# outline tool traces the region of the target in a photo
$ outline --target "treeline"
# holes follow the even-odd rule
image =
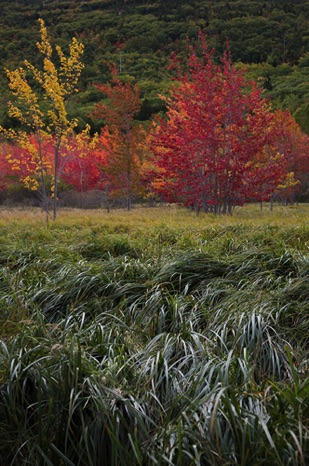
[[[6,71],[12,98],[8,103],[8,116],[20,124],[7,128],[0,126],[0,190],[9,191],[11,186],[22,185],[30,191],[36,192],[46,213],[48,223],[51,204],[55,220],[62,185],[82,193],[97,190],[104,194],[106,209],[111,209],[110,200],[121,201],[129,211],[135,200],[164,200],[181,204],[197,211],[218,214],[231,214],[236,206],[249,202],[273,201],[279,198],[293,202],[296,196],[305,195],[308,188],[309,138],[301,129],[289,112],[281,109],[274,111],[255,81],[246,79],[243,71],[234,66],[228,46],[217,62],[215,50],[210,47],[206,36],[199,32],[198,41],[187,45],[186,56],[181,52],[170,61],[169,69],[176,77],[167,97],[158,96],[166,108],[165,115],[156,117],[144,124],[136,120],[142,106],[139,86],[125,80],[117,65],[112,63],[108,65],[111,78],[108,83],[96,84],[95,89],[103,97],[94,106],[90,116],[101,130],[93,134],[89,125],[77,132],[78,120],[69,116],[68,107],[71,99],[78,89],[78,84],[83,68],[84,44],[73,37],[67,53],[58,45],[51,44],[44,21],[39,19],[41,38],[36,44],[41,60],[41,68],[26,60],[15,70]]]
[[[308,4],[305,0],[283,1],[250,1],[168,0],[116,0],[72,1],[50,0],[21,0],[12,2],[0,2],[1,13],[0,24],[0,59],[2,67],[15,68],[25,57],[35,64],[39,60],[33,39],[39,39],[36,20],[40,17],[45,21],[53,38],[63,47],[75,35],[85,44],[84,60],[85,68],[81,78],[81,93],[71,100],[70,112],[79,118],[80,130],[87,122],[95,129],[99,129],[89,115],[95,104],[101,97],[93,86],[94,82],[105,83],[110,77],[106,61],[117,63],[126,82],[137,82],[140,88],[142,104],[137,118],[142,121],[149,120],[153,114],[164,110],[164,106],[157,93],[166,94],[170,84],[170,77],[166,66],[172,51],[183,52],[187,37],[196,40],[199,28],[208,36],[210,44],[216,48],[218,58],[222,53],[228,36],[234,63],[239,61],[239,66],[246,65],[247,73],[264,85],[265,93],[271,97],[275,108],[289,108],[305,132],[309,133],[308,108],[308,70],[309,66],[308,47],[309,43],[308,28]],[[8,116],[5,103],[9,98],[6,79],[3,74],[0,80],[1,95],[0,123],[8,127],[15,123]]]

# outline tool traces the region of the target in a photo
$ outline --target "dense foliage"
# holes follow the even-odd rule
[[[89,118],[89,111],[101,97],[92,85],[95,81],[105,83],[110,73],[105,60],[118,62],[127,80],[136,80],[140,86],[142,102],[139,118],[143,120],[148,119],[154,113],[164,108],[157,95],[158,91],[165,92],[170,80],[165,70],[170,53],[176,49],[182,50],[186,37],[196,38],[199,28],[208,35],[218,54],[222,54],[228,36],[234,61],[245,63],[249,73],[256,79],[260,77],[276,106],[284,106],[296,114],[297,120],[308,132],[308,65],[308,2],[304,0],[285,1],[239,0],[192,0],[188,1],[174,0],[119,0],[115,1],[101,0],[83,1],[51,0],[17,0],[12,2],[0,1],[0,58],[2,67],[15,68],[26,56],[30,61],[37,60],[33,39],[37,36],[36,21],[40,17],[45,21],[54,38],[59,39],[62,46],[75,35],[85,44],[85,71],[83,75],[83,93],[71,101],[71,113],[79,115],[81,128],[87,122],[94,124]],[[2,103],[7,100],[5,77],[0,80]],[[1,106],[0,123],[8,123],[4,104]]]
[[[211,217],[198,216],[170,208],[159,212],[139,210],[129,214],[112,213],[107,216],[94,212],[88,215],[66,212],[49,228],[42,226],[39,213],[28,212],[23,215],[1,212],[0,379],[0,464],[18,466],[29,464],[110,465],[190,465],[211,466],[234,465],[305,466],[309,462],[308,298],[308,210],[303,207],[282,209],[276,215],[262,212],[257,221],[257,213],[242,209],[237,216],[216,221]]]
[[[161,97],[167,109],[166,118],[157,118],[147,131],[146,125],[137,124],[136,117],[141,108],[140,89],[138,85],[123,81],[122,71],[110,63],[111,82],[94,86],[105,96],[105,101],[96,103],[90,117],[102,124],[100,133],[91,137],[89,124],[76,135],[77,119],[68,117],[68,103],[78,89],[77,84],[84,65],[80,60],[85,46],[73,38],[66,55],[56,44],[56,58],[43,20],[39,18],[41,41],[36,43],[42,58],[40,68],[26,60],[14,71],[6,70],[13,101],[8,101],[8,115],[19,123],[17,129],[0,127],[1,134],[6,140],[0,147],[2,190],[14,183],[24,182],[25,187],[39,193],[48,223],[50,198],[53,198],[53,218],[56,218],[59,180],[63,179],[69,187],[82,191],[97,188],[104,191],[106,208],[110,208],[110,195],[123,200],[130,211],[133,199],[162,196],[170,202],[175,202],[208,212],[231,214],[235,207],[249,201],[265,201],[278,197],[293,200],[297,192],[305,193],[308,174],[308,139],[287,110],[274,112],[255,82],[246,80],[243,71],[233,66],[229,45],[216,64],[215,49],[211,50],[203,32],[199,31],[198,42],[187,43],[186,55],[174,54],[169,68],[175,74],[174,83],[167,98]]]
[[[190,465],[210,466],[235,465],[304,466],[309,463],[308,304],[308,206],[280,207],[280,217],[254,206],[254,214],[246,218],[248,209],[217,221],[212,213],[229,212],[250,198],[262,202],[279,195],[286,198],[300,186],[305,193],[309,142],[287,108],[308,133],[308,6],[306,1],[136,0],[23,0],[0,3],[0,60],[7,73],[16,102],[10,103],[4,74],[1,80],[0,127],[7,140],[1,140],[0,167],[0,190],[25,188],[48,193],[42,198],[57,205],[57,183],[61,179],[60,194],[73,187],[82,194],[97,188],[109,211],[111,194],[125,200],[128,210],[135,195],[139,200],[169,192],[171,179],[174,185],[173,200],[199,208],[204,203],[198,198],[201,172],[207,182],[205,205],[209,217],[174,208],[138,210],[138,218],[113,212],[104,218],[102,211],[61,216],[53,225],[43,226],[42,214],[34,211],[18,212],[18,220],[2,209],[0,219],[0,460],[1,466],[34,464],[83,466]],[[187,50],[187,41],[201,43],[206,35],[214,50],[200,67],[198,47]],[[85,69],[81,77],[81,93],[66,92],[65,77],[76,84],[83,66],[73,44],[85,51]],[[178,75],[167,67],[174,50],[181,64]],[[40,17],[43,57],[38,54],[34,43],[40,38],[36,22]],[[264,91],[244,80],[243,67],[248,75],[264,85]],[[223,54],[227,35],[235,65]],[[156,112],[160,113],[155,131],[148,122]],[[262,97],[269,94],[277,111],[272,111]],[[49,52],[56,41],[58,54],[53,63]],[[69,55],[61,53],[74,35]],[[199,67],[189,78],[193,60]],[[205,158],[202,172],[198,158],[202,153]],[[47,39],[44,20],[53,38]],[[211,114],[212,101],[214,121],[204,121]],[[172,87],[173,76],[179,81]]]
[[[170,201],[179,202],[205,212],[224,213],[231,213],[236,205],[241,205],[249,200],[261,201],[267,200],[276,193],[278,184],[284,185],[287,174],[287,146],[278,147],[281,140],[278,131],[278,122],[254,82],[246,82],[242,72],[234,68],[228,49],[222,56],[218,65],[214,63],[213,57],[214,51],[210,50],[204,36],[199,34],[199,47],[191,48],[189,59],[183,64],[176,56],[174,66],[177,70],[177,80],[166,100],[167,112],[167,119],[159,119],[151,141],[162,184],[161,190]],[[282,114],[283,123],[286,117]]]
[[[33,171],[20,176],[28,186],[32,182],[32,188],[40,193],[43,205],[48,220],[50,194],[47,188],[46,176],[49,165],[53,173],[51,191],[54,200],[53,204],[54,220],[56,216],[56,209],[58,193],[59,171],[61,163],[61,157],[62,147],[66,144],[68,137],[72,135],[74,129],[77,125],[76,119],[68,119],[67,102],[75,91],[80,74],[84,66],[80,59],[84,50],[84,45],[73,38],[69,48],[69,53],[67,57],[60,47],[56,46],[54,51],[50,43],[44,21],[39,19],[41,39],[36,45],[40,53],[43,64],[42,69],[37,68],[27,60],[23,60],[23,65],[12,71],[5,70],[9,81],[9,87],[12,93],[14,101],[8,101],[9,116],[18,121],[20,126],[17,131],[11,128],[7,131],[0,126],[0,131],[11,141],[16,143],[24,152],[30,155],[33,166]],[[45,146],[49,141],[53,149],[52,163],[49,163]],[[55,51],[57,55],[57,66],[54,62]],[[15,160],[11,158],[10,162],[16,166]],[[18,163],[16,169],[21,168]]]

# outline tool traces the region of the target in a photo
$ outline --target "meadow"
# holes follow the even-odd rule
[[[60,209],[57,221],[46,226],[44,214],[40,210],[0,209],[0,465],[142,466],[163,465],[208,466],[309,465],[309,304],[309,204],[291,206],[276,206],[271,213],[268,205],[237,208],[233,216],[198,215],[176,206],[140,207],[130,211],[68,210]]]

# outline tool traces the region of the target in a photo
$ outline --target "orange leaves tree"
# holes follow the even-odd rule
[[[275,199],[279,199],[283,202],[293,202],[297,193],[304,192],[308,189],[309,173],[309,137],[304,133],[291,115],[289,111],[280,109],[275,112],[270,127],[266,129],[273,135],[269,141],[251,162],[251,191],[255,191],[252,200],[256,200],[262,203],[263,200],[271,200],[271,208]]]
[[[254,192],[252,188],[254,161],[275,136],[273,122],[274,116],[254,82],[246,82],[242,73],[233,67],[229,53],[225,53],[218,64],[215,63],[213,50],[209,50],[204,36],[200,34],[197,47],[191,47],[187,62],[183,65],[175,58],[173,65],[177,72],[177,78],[169,97],[165,99],[167,110],[167,118],[157,119],[157,125],[151,144],[160,172],[161,181],[160,189],[167,199],[185,204],[206,212],[221,213],[232,213],[234,207],[252,199]],[[279,177],[274,182],[279,182],[280,174],[273,170],[273,176]]]
[[[280,110],[275,111],[275,121],[277,133],[277,145],[279,153],[284,155],[287,167],[286,174],[277,188],[276,194],[283,200],[288,201],[292,201],[297,192],[308,192],[309,188],[309,136],[303,132],[288,110]]]
[[[105,123],[100,137],[101,147],[105,154],[105,174],[106,186],[109,185],[113,192],[113,194],[126,200],[126,206],[127,210],[131,209],[132,201],[133,197],[143,194],[142,172],[142,168],[147,151],[146,140],[146,133],[142,125],[136,123],[134,119],[140,109],[141,104],[139,96],[139,89],[137,85],[121,82],[115,67],[112,71],[112,79],[110,84],[98,84],[97,88],[104,94],[107,99],[105,103],[100,102],[95,107],[93,114],[93,118],[103,119]]]
[[[22,129],[18,130],[0,130],[11,140],[18,144],[26,153],[31,155],[34,169],[28,176],[25,181],[32,184],[33,189],[38,189],[46,214],[47,222],[49,217],[49,199],[53,196],[53,217],[56,218],[57,197],[61,151],[77,123],[75,119],[69,119],[67,109],[68,98],[77,90],[76,86],[84,65],[80,60],[84,50],[83,45],[74,38],[69,46],[69,55],[65,55],[59,46],[55,47],[56,57],[54,57],[54,51],[48,37],[44,21],[39,19],[41,39],[36,45],[42,57],[42,70],[25,60],[22,67],[12,71],[6,70],[10,89],[14,97],[14,101],[8,103],[9,109],[9,115],[19,121]],[[53,144],[53,159],[50,164],[43,147],[47,139]],[[47,177],[51,177],[51,193],[48,189]],[[27,137],[30,132],[34,138]]]

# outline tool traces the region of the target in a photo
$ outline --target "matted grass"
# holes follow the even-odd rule
[[[275,208],[274,212],[254,206],[238,209],[233,217],[199,216],[174,206],[161,208],[138,208],[131,212],[60,210],[58,220],[46,227],[41,210],[0,210],[0,466],[43,465],[121,466],[188,465],[306,465],[309,461],[309,384],[308,376],[309,326],[308,205]]]

